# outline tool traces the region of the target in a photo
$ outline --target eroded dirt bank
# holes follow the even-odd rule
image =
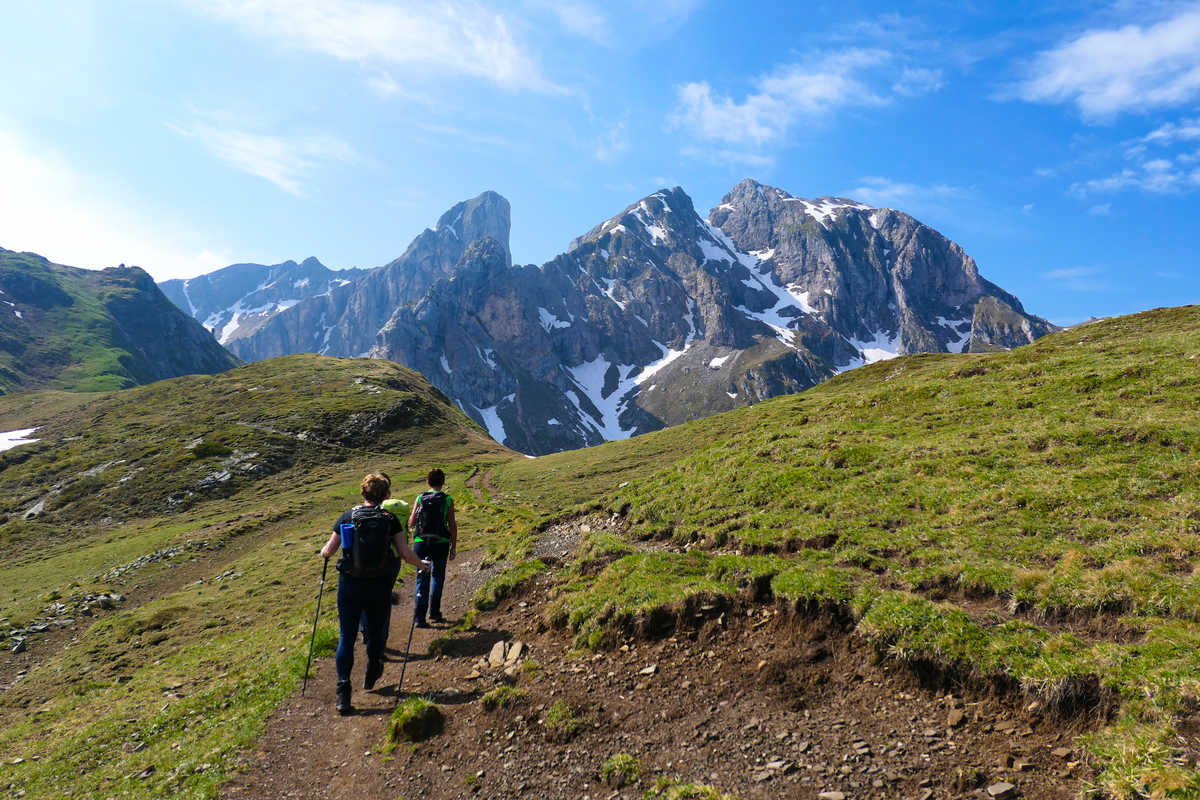
[[[431,696],[446,716],[442,734],[385,752],[387,722],[401,668],[397,651],[375,693],[360,690],[362,663],[354,669],[356,716],[334,715],[332,663],[324,664],[306,697],[295,697],[273,716],[257,750],[243,758],[239,773],[226,785],[225,797],[384,798],[641,798],[661,775],[712,786],[741,798],[816,798],[823,792],[841,792],[846,798],[1073,797],[1089,772],[1072,740],[1098,721],[1085,715],[1063,719],[1016,695],[966,689],[884,658],[829,617],[802,617],[774,605],[751,605],[658,640],[628,640],[602,653],[576,649],[569,633],[547,628],[542,618],[550,589],[538,584],[476,619],[475,629],[453,635],[440,656],[424,656],[429,644],[447,630],[417,631],[403,691]],[[447,612],[453,619],[465,613],[471,594],[490,573],[477,570],[478,554],[466,554],[453,566]],[[619,752],[634,757],[642,777],[620,789],[600,782],[602,763]],[[486,711],[479,698],[499,685],[515,685],[525,696],[507,708]],[[522,642],[522,654],[506,663],[487,663],[498,642]],[[404,604],[394,613],[391,645],[402,651],[409,621]],[[573,736],[547,722],[556,705],[577,723]],[[401,591],[407,604],[411,577]]]

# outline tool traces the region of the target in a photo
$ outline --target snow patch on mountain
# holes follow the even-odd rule
[[[900,342],[900,331],[893,333],[885,331],[875,332],[870,340],[860,340],[852,337],[849,342],[860,354],[858,358],[851,359],[848,364],[835,367],[835,373],[841,373],[862,366],[880,361],[893,359],[899,356]]]
[[[5,451],[21,445],[37,442],[40,440],[29,437],[39,429],[36,428],[20,429],[4,432],[0,432],[0,451]]]
[[[474,407],[482,419],[485,427],[492,438],[499,443],[503,444],[507,437],[506,432],[498,411],[500,403],[486,408]],[[511,402],[516,395],[507,395],[501,402]]]
[[[957,338],[947,342],[947,352],[954,353],[964,353],[964,348],[970,340],[972,331],[972,317],[958,320],[951,320],[939,315],[935,321],[938,326],[948,328]]]
[[[875,211],[874,207],[842,198],[824,197],[811,201],[800,198],[784,197],[783,202],[800,203],[806,214],[817,221],[823,228],[828,229],[828,224],[839,211],[847,209],[869,211]]]
[[[574,317],[568,313],[570,321],[564,321],[543,307],[539,306],[538,310],[540,325],[544,330],[548,332],[554,329],[570,327],[574,320]]]
[[[614,287],[616,283],[616,279],[606,278],[602,278],[605,285],[601,287],[597,284],[597,288],[606,296],[616,304],[624,311],[626,307],[626,303],[617,299],[614,293]]]
[[[767,269],[760,273],[757,269],[750,269],[750,279],[742,278],[742,283],[750,288],[763,289],[774,295],[777,301],[770,307],[761,311],[755,311],[743,306],[735,306],[736,310],[771,327],[780,341],[790,346],[795,346],[795,331],[790,327],[799,315],[795,313],[787,315],[781,313],[789,309],[796,309],[799,313],[816,314],[816,310],[809,302],[809,292],[801,290],[798,284],[783,285],[777,282],[773,270]]]
[[[628,392],[634,387],[628,379],[619,380],[616,387],[606,396],[603,392],[607,374],[612,364],[601,354],[591,361],[565,368],[573,382],[599,413],[598,418],[583,408],[578,396],[572,391],[567,393],[581,416],[591,422],[593,430],[607,440],[628,438],[634,430],[621,427],[619,417],[626,407]],[[631,365],[618,365],[618,373],[626,372]]]

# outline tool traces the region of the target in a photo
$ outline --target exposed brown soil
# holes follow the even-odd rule
[[[1013,694],[997,694],[947,685],[945,677],[885,659],[829,617],[801,617],[775,605],[755,605],[657,641],[627,640],[617,649],[597,653],[575,649],[570,633],[546,628],[542,615],[551,595],[548,585],[536,585],[478,618],[474,630],[455,634],[438,657],[416,656],[408,668],[403,691],[431,696],[446,716],[444,732],[418,744],[404,742],[385,753],[386,729],[401,668],[396,655],[375,693],[360,690],[362,663],[355,664],[355,715],[341,718],[333,712],[333,664],[324,662],[306,697],[295,696],[272,716],[256,750],[243,755],[224,797],[385,798],[639,798],[660,775],[715,786],[740,798],[816,798],[821,791],[842,791],[847,798],[970,798],[986,796],[986,787],[1007,780],[1024,798],[1071,798],[1090,773],[1072,740],[1097,722],[1086,716],[1060,718]],[[454,617],[465,613],[472,592],[488,575],[478,570],[479,554],[470,552],[451,565],[445,610]],[[643,770],[637,783],[620,788],[599,782],[602,762],[621,751],[636,758]],[[498,641],[522,641],[530,651],[509,673],[482,663]],[[513,683],[527,694],[524,702],[488,713],[478,698],[496,685]],[[575,736],[555,735],[545,723],[549,709],[564,700],[583,723]],[[410,620],[397,609],[390,644],[402,649]],[[443,631],[416,631],[412,652],[422,654]],[[549,549],[555,553],[572,546],[564,532]]]
[[[464,482],[465,486],[470,489],[476,500],[480,502],[485,501],[482,491],[485,491],[494,496],[496,491],[490,482],[491,468],[481,473],[476,467],[476,471]]]

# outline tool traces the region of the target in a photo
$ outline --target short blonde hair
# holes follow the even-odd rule
[[[390,483],[386,477],[378,473],[370,473],[363,478],[360,487],[361,496],[365,501],[375,504],[381,503],[390,494]]]

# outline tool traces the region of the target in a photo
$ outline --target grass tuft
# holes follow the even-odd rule
[[[527,702],[527,693],[523,690],[502,684],[490,690],[481,697],[480,701],[485,710],[491,711],[521,704]]]
[[[441,732],[444,725],[444,716],[436,704],[424,697],[411,697],[398,704],[392,713],[388,733],[389,742],[393,745],[403,741],[412,742],[422,741]]]

